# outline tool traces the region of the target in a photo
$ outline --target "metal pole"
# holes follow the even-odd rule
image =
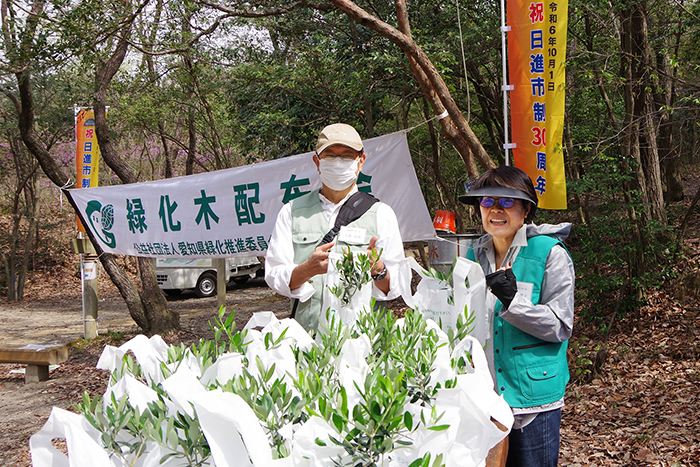
[[[95,339],[98,335],[97,325],[98,305],[98,281],[97,262],[96,257],[80,254],[81,264],[81,276],[82,290],[83,312],[84,334],[84,339]]]
[[[506,35],[510,28],[511,27],[506,26],[506,19],[505,0],[501,0],[501,24],[502,46],[502,81],[503,103],[504,125],[504,140],[505,162],[506,166],[510,165],[509,150],[512,147],[509,141],[508,108],[508,91],[512,90],[512,86],[507,84],[507,66],[506,43]]]
[[[226,258],[217,258],[213,260],[216,266],[217,274],[217,303],[218,309],[226,305]]]

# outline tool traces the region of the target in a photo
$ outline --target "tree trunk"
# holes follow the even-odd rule
[[[659,139],[660,143],[664,149],[665,154],[662,158],[662,169],[663,179],[665,183],[666,202],[671,203],[684,200],[684,195],[681,172],[680,153],[674,148],[673,141],[673,135],[672,116],[670,116],[668,123],[662,123]]]
[[[176,159],[180,148],[185,146],[182,140],[183,135],[185,118],[181,116],[175,124],[174,131],[171,138],[168,138],[167,132],[162,134],[167,147],[167,152],[165,155],[165,163],[164,178],[171,178],[175,176],[173,165],[173,163]],[[168,139],[175,142],[174,144],[167,144]]]
[[[489,81],[481,69],[477,64],[467,64],[470,80],[474,87],[482,112],[481,121],[486,127],[492,146],[492,153],[497,154],[502,162],[505,162],[505,154],[503,146],[504,137],[502,95],[500,92],[500,81],[494,85],[494,81]]]
[[[623,173],[630,170],[629,161],[632,157],[637,161],[636,168],[636,184],[629,182],[623,182],[623,194],[629,218],[632,226],[635,245],[635,254],[629,256],[630,272],[631,277],[638,277],[644,274],[646,268],[645,247],[644,239],[641,233],[646,225],[646,221],[649,217],[648,210],[641,209],[641,217],[632,204],[631,193],[635,188],[644,196],[645,190],[645,179],[642,172],[638,148],[638,130],[634,118],[634,106],[635,108],[632,74],[632,60],[633,54],[631,24],[629,11],[620,11],[620,39],[622,52],[621,57],[621,74],[624,84],[625,115],[620,146],[620,151],[622,155],[621,166]],[[648,205],[643,199],[642,207]]]
[[[188,147],[186,163],[186,175],[194,174],[194,167],[196,160],[197,138],[195,106],[191,103],[194,97],[194,84],[192,81],[188,88],[188,92],[190,103],[190,109],[187,116],[188,130]],[[193,62],[189,53],[185,51],[182,55],[183,63],[188,76],[193,80],[195,73]],[[190,34],[190,25],[189,18],[183,18],[182,26],[184,33]]]
[[[689,206],[686,214],[684,217],[678,232],[676,241],[678,245],[682,245],[684,235],[695,207],[700,200],[700,187],[699,187],[691,202]]]
[[[22,260],[20,265],[17,283],[17,301],[23,301],[24,288],[32,250],[31,246],[35,235],[38,230],[38,223],[39,207],[37,192],[38,194],[38,178],[35,170],[33,170],[30,180],[25,187],[25,200],[29,217],[29,225],[24,244],[24,251]]]
[[[98,64],[95,73],[95,97],[94,108],[96,133],[101,154],[105,162],[117,175],[124,184],[137,182],[136,176],[124,159],[119,157],[112,144],[106,119],[106,110],[107,90],[112,79],[122,64],[128,48],[128,26],[120,39],[111,57],[106,61]],[[155,275],[155,268],[151,259],[139,258],[138,261],[142,288],[137,307],[136,298],[131,290],[126,290],[127,295],[121,294],[133,302],[130,310],[134,319],[144,331],[152,333],[159,333],[179,326],[179,315],[170,310],[164,295],[160,290]],[[111,276],[110,269],[116,274],[117,263],[113,261],[104,267]],[[126,275],[122,272],[116,275],[121,278]]]
[[[9,253],[6,256],[3,252],[3,258],[5,263],[6,269],[8,292],[8,299],[10,302],[14,302],[18,301],[17,295],[16,264],[16,245],[11,244]],[[16,238],[17,234],[13,224],[12,239]]]
[[[357,22],[375,31],[395,44],[406,53],[413,72],[426,97],[429,101],[436,115],[442,115],[446,110],[450,118],[441,118],[440,120],[445,136],[455,147],[460,154],[465,164],[469,177],[478,176],[477,160],[485,170],[496,166],[481,144],[467,123],[451,95],[447,86],[430,60],[422,49],[416,45],[410,36],[406,6],[404,0],[394,0],[401,31],[371,15],[349,0],[330,0],[330,2]]]
[[[190,175],[194,173],[194,167],[196,156],[197,141],[196,122],[196,116],[193,109],[188,112],[187,122],[188,124],[188,147],[185,171],[186,175]]]
[[[655,73],[653,57],[649,40],[646,7],[646,0],[633,5],[629,11],[631,52],[633,57],[632,70],[634,120],[638,138],[641,167],[644,175],[646,197],[649,204],[651,219],[663,224],[667,222],[663,197],[659,157],[657,142],[657,125],[653,118],[654,111],[653,98],[650,91],[655,85],[651,76]]]
[[[661,45],[656,47],[656,59],[657,67],[660,71],[657,75],[659,80],[658,91],[654,93],[656,108],[661,116],[659,120],[659,142],[662,179],[664,187],[665,199],[667,203],[681,201],[684,196],[681,175],[680,153],[675,148],[673,134],[673,113],[670,108],[674,103],[676,75],[677,71],[670,66],[668,50],[672,48],[669,38],[659,38]],[[677,58],[680,44],[680,34],[676,36],[675,54]],[[681,23],[677,27],[682,28]]]
[[[143,40],[146,52],[143,58],[146,63],[150,82],[158,88],[158,78],[153,61],[153,57],[150,52],[152,51],[152,45],[155,41],[163,8],[163,0],[157,0],[155,7],[153,21],[147,34],[148,38]],[[163,162],[164,160],[163,175],[164,178],[172,178],[173,174],[171,152],[168,143],[165,126],[161,120],[158,120],[157,125],[159,138],[163,147]]]
[[[32,2],[31,10],[27,16],[25,28],[20,34],[17,44],[5,44],[20,52],[12,56],[13,66],[21,71],[15,74],[18,85],[18,97],[8,90],[1,89],[14,106],[17,114],[19,131],[23,142],[30,154],[36,158],[47,177],[58,187],[67,187],[70,183],[70,178],[53,158],[36,133],[35,124],[34,101],[31,83],[31,65],[29,58],[36,30],[44,8],[44,1]],[[161,325],[169,322],[170,327],[177,327],[177,315],[171,313],[167,308],[167,303],[159,289],[154,291],[152,284],[157,285],[154,274],[144,285],[144,298],[143,302],[136,287],[117,262],[115,256],[103,252],[97,242],[91,238],[103,266],[119,290],[126,303],[132,317],[143,330],[149,332],[159,332],[168,328]],[[107,84],[118,68],[127,49],[123,36],[116,53],[109,62],[112,67],[101,67],[96,74],[96,82]],[[104,100],[106,85],[96,95],[98,103],[95,114],[100,116],[103,136],[107,140]],[[129,171],[129,167],[108,151],[108,157],[122,173]],[[170,319],[147,320],[146,307],[152,314],[159,313]],[[98,140],[101,135],[98,128]],[[151,326],[152,321],[158,326]],[[112,145],[107,144],[109,151]],[[12,269],[11,265],[7,265],[8,269]]]
[[[35,124],[34,101],[30,77],[31,68],[28,62],[16,66],[23,71],[16,74],[19,94],[19,98],[9,92],[5,93],[15,107],[18,117],[18,125],[22,139],[29,152],[36,158],[47,177],[56,185],[60,187],[69,187],[70,179],[63,169],[52,157],[36,133]],[[152,328],[146,318],[146,314],[138,290],[117,262],[115,256],[103,252],[98,243],[91,237],[92,242],[99,255],[101,263],[119,290],[126,303],[132,317],[144,331],[159,332],[161,330]],[[39,17],[43,11],[44,2],[33,2],[31,12],[27,18],[25,30],[22,35],[22,44],[28,46],[32,44]],[[95,114],[101,111],[102,124],[106,126],[104,100],[98,100],[100,105]],[[165,303],[167,312],[167,304],[161,294],[161,301]],[[127,51],[124,45],[119,51]]]
[[[0,256],[2,257],[3,263],[4,268],[7,280],[8,292],[8,298],[10,301],[14,301],[12,297],[10,297],[10,292],[14,290],[14,288],[11,288],[11,280],[12,276],[10,271],[9,260],[7,256],[4,252],[0,251]]]
[[[161,144],[163,145],[164,169],[164,173],[163,174],[164,178],[172,178],[173,176],[172,164],[170,150],[165,132],[165,128],[162,122],[158,122],[158,126],[159,136],[161,140]]]
[[[34,108],[29,71],[18,74],[18,79],[21,102],[18,101],[19,128],[25,145],[41,166],[44,172],[54,184],[60,187],[67,186],[70,180],[68,176],[39,141],[34,128]],[[116,260],[116,256],[103,252],[98,242],[89,234],[91,240],[99,256],[99,260],[124,299],[131,316],[139,327],[147,332],[151,331],[149,322],[146,318],[145,309],[137,288]]]
[[[567,161],[568,169],[567,170],[573,180],[580,180],[580,175],[579,164],[574,158],[574,147],[570,129],[570,117],[568,111],[565,114],[565,123],[563,133],[564,147],[566,148],[565,159]],[[580,222],[585,225],[589,222],[588,200],[588,196],[585,195],[582,197],[577,194],[573,195],[574,202],[578,207],[577,212]]]
[[[692,111],[693,115],[690,125],[692,128],[692,138],[691,153],[690,157],[691,161],[700,160],[700,131],[696,123],[700,118],[700,112],[696,109]]]
[[[5,258],[7,268],[8,290],[8,300],[15,302],[22,301],[29,260],[31,256],[34,233],[38,226],[37,217],[38,206],[37,197],[37,176],[38,164],[28,157],[20,138],[8,131],[7,139],[16,181],[12,196],[12,226],[9,238],[8,253]],[[25,234],[22,230],[22,224],[25,217],[29,225]],[[24,235],[24,243],[19,239]]]
[[[459,133],[458,129],[445,117],[439,119],[444,133],[447,138],[455,147],[462,158],[467,170],[467,173],[470,178],[475,177],[479,172],[473,157],[472,149],[470,148],[468,143]],[[414,57],[407,53],[407,57],[412,71],[422,90],[426,100],[430,103],[436,115],[444,115],[446,111],[445,106],[431,83],[429,78],[425,71]],[[396,0],[395,4],[397,12],[399,30],[412,41],[408,17],[405,5],[402,1]]]

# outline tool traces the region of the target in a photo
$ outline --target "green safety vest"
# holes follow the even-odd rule
[[[550,342],[539,339],[517,328],[500,317],[502,303],[498,299],[494,311],[493,334],[493,351],[498,393],[503,395],[507,403],[512,407],[522,408],[539,406],[557,401],[563,397],[569,378],[568,364],[566,355],[568,342]],[[539,235],[528,239],[527,247],[522,247],[512,267],[517,281],[533,284],[531,301],[535,305],[539,303],[547,258],[552,248],[562,242],[545,235]],[[468,258],[474,260],[473,250],[469,249]]]
[[[330,229],[328,221],[319,199],[319,189],[291,201],[292,225],[292,238],[294,249],[294,264],[301,264],[311,255],[321,240]],[[296,313],[296,320],[308,331],[317,329],[321,311],[326,274],[319,274],[310,279],[315,291],[313,296],[305,302],[299,302]],[[363,243],[353,244],[340,242],[336,236],[336,243],[331,251],[342,253],[345,248],[349,246],[352,252],[363,252],[368,248],[371,237],[377,234],[377,209],[381,203],[376,203],[357,220],[348,224],[348,227],[365,229],[365,238]]]

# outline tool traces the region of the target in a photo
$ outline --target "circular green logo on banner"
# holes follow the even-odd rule
[[[102,226],[104,230],[109,230],[113,227],[114,221],[114,210],[113,205],[109,204],[102,207],[101,212],[101,217],[100,221]]]
[[[115,248],[116,244],[115,235],[108,231],[113,227],[114,221],[114,210],[113,205],[110,204],[102,206],[100,202],[96,200],[93,200],[87,203],[85,213],[90,225],[92,231],[108,248]]]

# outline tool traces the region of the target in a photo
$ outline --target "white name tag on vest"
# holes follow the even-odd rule
[[[534,286],[532,283],[518,282],[517,283],[517,292],[523,295],[529,300],[532,302],[532,297]]]
[[[365,241],[366,229],[358,228],[354,228],[342,226],[338,235],[338,240],[345,243],[352,244],[363,244]]]

